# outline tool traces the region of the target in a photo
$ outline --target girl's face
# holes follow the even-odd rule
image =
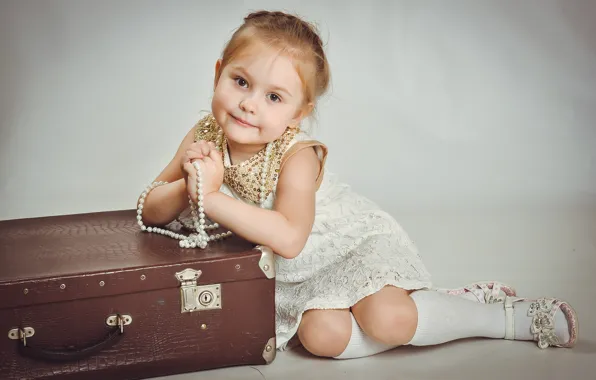
[[[247,49],[244,54],[234,59],[222,69],[220,59],[216,65],[216,76],[222,70],[216,83],[212,104],[212,111],[214,116],[229,140],[238,144],[249,145],[264,145],[279,138],[285,131],[288,126],[297,126],[303,116],[303,97],[302,82],[292,63],[291,59],[262,44],[256,44]]]

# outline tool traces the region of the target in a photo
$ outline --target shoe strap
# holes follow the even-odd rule
[[[513,302],[517,300],[515,297],[511,297],[507,296],[504,301],[505,313],[505,324],[506,322],[505,331],[505,339],[510,340],[514,340],[515,336],[514,310]]]

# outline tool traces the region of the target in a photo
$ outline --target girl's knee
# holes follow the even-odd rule
[[[305,349],[314,355],[325,357],[336,357],[344,351],[350,340],[352,324],[349,310],[341,310],[308,310],[303,316],[298,331],[298,335],[301,342]]]
[[[393,297],[381,296],[376,299],[372,298],[362,305],[358,305],[353,308],[353,314],[363,331],[372,338],[382,343],[389,345],[404,345],[411,341],[417,328],[418,318],[416,305],[406,292]]]

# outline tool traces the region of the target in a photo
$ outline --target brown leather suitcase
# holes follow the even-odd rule
[[[185,249],[178,246],[177,241],[165,236],[141,232],[136,222],[136,210],[119,211],[0,221],[0,379],[138,379],[231,366],[268,364],[273,361],[276,351],[275,339],[274,258],[270,249],[254,245],[234,236],[209,245],[206,249]]]

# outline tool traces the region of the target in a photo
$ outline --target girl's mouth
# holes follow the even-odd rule
[[[256,126],[251,124],[244,120],[240,118],[238,118],[233,115],[231,115],[234,120],[240,125],[247,128],[257,128]]]

